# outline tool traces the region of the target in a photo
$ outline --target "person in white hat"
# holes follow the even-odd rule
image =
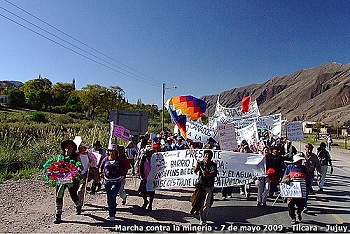
[[[104,182],[105,188],[107,195],[107,200],[109,212],[107,219],[111,221],[115,221],[116,208],[117,206],[116,198],[120,189],[122,180],[124,180],[124,172],[126,168],[125,161],[121,157],[117,157],[117,144],[110,144],[107,150],[107,157],[102,160],[100,168],[104,176]]]
[[[302,192],[301,197],[295,198],[288,198],[288,209],[289,215],[292,219],[291,223],[296,225],[296,216],[295,211],[297,210],[298,219],[298,223],[302,221],[302,215],[301,215],[306,203],[306,187],[309,186],[309,181],[307,178],[308,172],[307,174],[307,169],[303,164],[302,166],[302,161],[305,160],[305,156],[301,153],[297,153],[297,154],[293,156],[293,164],[289,164],[286,169],[283,177],[282,182],[289,183],[290,181],[294,182],[298,182],[300,183],[301,191]],[[294,207],[296,206],[297,208]]]

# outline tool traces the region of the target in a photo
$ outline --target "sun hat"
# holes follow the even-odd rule
[[[61,143],[61,148],[63,152],[68,144],[69,145],[73,146],[73,151],[76,151],[77,150],[77,146],[74,141],[70,140],[66,140]]]
[[[305,156],[304,158],[303,153],[298,153],[294,155],[293,158],[293,163],[295,163],[301,160],[305,160]]]

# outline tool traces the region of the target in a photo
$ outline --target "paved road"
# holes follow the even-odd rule
[[[326,179],[324,193],[309,196],[308,204],[309,210],[308,214],[303,214],[303,221],[298,225],[292,226],[290,223],[291,220],[288,214],[287,205],[282,199],[277,199],[276,203],[272,206],[275,199],[269,199],[268,202],[269,207],[256,207],[256,189],[253,188],[252,196],[249,201],[237,192],[234,196],[227,201],[220,201],[221,196],[220,192],[215,194],[215,201],[209,215],[211,221],[207,223],[214,228],[212,229],[218,231],[224,230],[228,232],[236,232],[245,230],[251,232],[295,232],[299,231],[320,232],[341,232],[346,228],[346,232],[350,232],[350,167],[350,150],[339,150],[335,149],[331,152],[333,157],[334,171],[333,175],[328,175]],[[197,216],[189,219],[190,224],[198,224]],[[313,187],[317,190],[317,186]],[[237,231],[233,230],[237,227]]]

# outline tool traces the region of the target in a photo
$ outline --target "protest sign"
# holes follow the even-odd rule
[[[215,140],[217,141],[218,140],[217,131],[216,132],[215,128],[209,127],[201,122],[189,121],[186,122],[186,127],[187,137],[193,141],[198,142],[207,143],[207,140],[211,137]]]
[[[238,148],[235,131],[234,124],[228,124],[224,125],[221,125],[217,127],[217,130],[219,138],[220,149],[223,150],[231,150],[235,148]]]
[[[258,132],[257,127],[255,122],[253,122],[253,123],[245,127],[240,129],[236,129],[236,135],[237,143],[240,144],[241,144],[242,141],[245,140],[247,141],[249,145],[252,145],[258,141]]]
[[[290,184],[282,183],[280,183],[280,189],[281,197],[295,198],[299,198],[303,197],[302,195],[302,191],[301,187],[300,182],[290,182]]]
[[[293,122],[288,122],[286,123],[287,139],[290,141],[299,141],[304,139],[304,134],[302,124],[300,121],[297,121]]]
[[[225,124],[234,123],[234,127],[237,129],[242,129],[255,122],[257,125],[257,129],[265,129],[272,133],[276,137],[280,137],[281,135],[282,123],[282,119],[281,114],[274,114],[276,115],[263,116],[251,118],[247,118],[241,119],[236,120],[231,118],[226,118],[222,115],[217,118],[217,119],[219,123],[218,126],[221,123]]]
[[[156,189],[194,187],[198,179],[198,175],[193,170],[196,165],[197,161],[203,159],[205,149],[189,149],[187,150],[182,150],[162,152],[156,153],[156,166],[155,181]],[[215,187],[224,187],[242,184],[252,181],[254,177],[265,175],[265,161],[263,156],[259,154],[247,154],[229,151],[213,150],[214,155],[212,160],[217,163],[218,173],[215,182]]]
[[[113,132],[113,136],[118,137],[119,137],[125,140],[129,140],[130,134],[130,130],[127,129],[122,126],[118,125],[114,125]]]

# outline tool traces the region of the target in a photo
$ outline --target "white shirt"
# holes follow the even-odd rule
[[[80,154],[80,159],[83,167],[83,171],[80,173],[84,174],[86,173],[89,167],[89,159],[87,154]]]

